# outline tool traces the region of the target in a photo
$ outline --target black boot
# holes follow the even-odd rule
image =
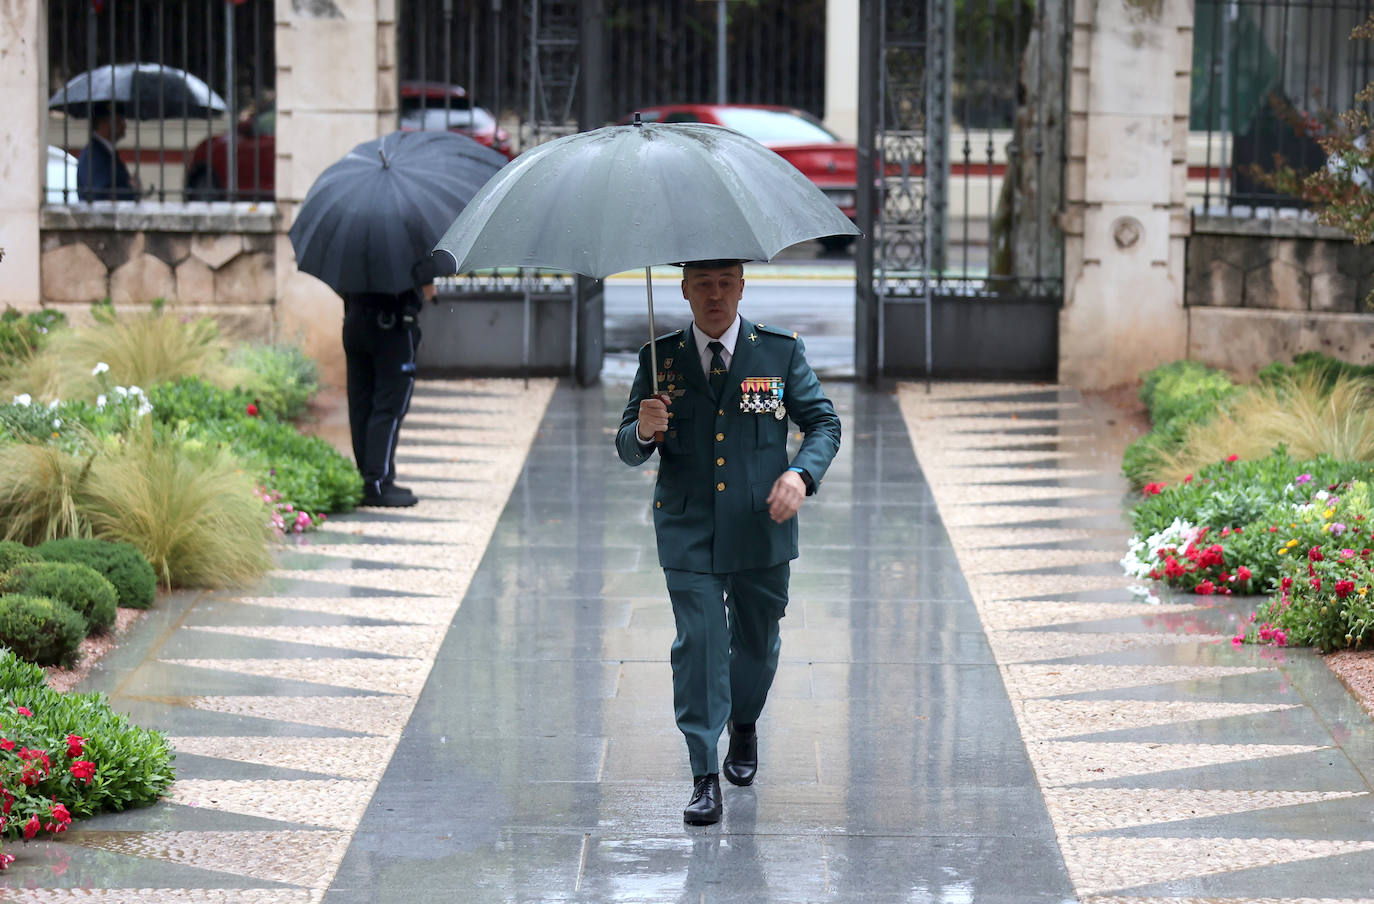
[[[730,740],[727,754],[722,765],[722,771],[728,781],[737,786],[747,786],[753,783],[756,775],[758,762],[757,747],[757,736],[753,726],[749,726],[747,730],[742,726],[735,726],[731,724],[730,729]]]
[[[720,820],[722,813],[721,792],[717,773],[711,773],[706,775],[694,777],[694,788],[690,802],[683,812],[684,822],[689,825],[701,826],[715,824]]]
[[[416,505],[418,500],[414,494],[402,488],[391,485],[381,487],[380,491],[374,491],[370,488],[366,489],[360,506],[386,507],[407,507]]]

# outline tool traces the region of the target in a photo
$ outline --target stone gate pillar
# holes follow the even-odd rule
[[[396,129],[396,0],[275,0],[276,98],[277,115],[275,187],[281,227],[276,239],[277,333],[282,339],[299,341],[319,362],[326,381],[339,387],[344,383],[341,341],[342,300],[319,281],[296,270],[288,233],[300,203],[317,175],[359,143],[371,140]]]
[[[46,62],[46,3],[21,0],[0,0],[0,85],[5,86],[4,116],[0,116],[0,248],[5,252],[0,264],[0,309],[7,305],[31,309],[40,305],[40,231],[39,212],[43,191],[46,149],[41,136],[46,108],[46,81],[43,75]]]
[[[1187,355],[1187,320],[1183,305],[1185,242],[1189,227],[1186,194],[1186,155],[1193,16],[1193,0],[1075,0],[1065,214],[1065,303],[1060,322],[1060,381],[1082,387],[1107,387],[1135,380],[1143,370]]]

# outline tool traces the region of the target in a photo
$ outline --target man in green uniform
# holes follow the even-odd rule
[[[840,445],[840,421],[806,360],[803,342],[793,333],[746,320],[737,315],[744,283],[742,261],[715,260],[684,263],[683,293],[693,312],[693,325],[655,339],[660,395],[654,396],[649,345],[645,346],[616,441],[619,457],[630,466],[641,465],[658,450],[660,461],[653,506],[658,551],[678,628],[671,650],[676,721],[686,740],[695,783],[683,820],[696,826],[718,822],[722,811],[717,744],[728,721],[731,738],[722,771],[736,785],[750,785],[757,769],[757,740],[754,728],[776,671],[780,649],[779,624],[788,601],[789,561],[797,556],[797,513],[806,495],[814,493]],[[805,434],[794,458],[787,460],[788,417]]]

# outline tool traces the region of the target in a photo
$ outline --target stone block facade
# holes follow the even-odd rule
[[[1343,232],[1302,221],[1277,219],[1268,220],[1197,217],[1188,243],[1186,289],[1189,323],[1188,356],[1248,379],[1269,361],[1290,361],[1298,352],[1317,351],[1360,364],[1374,364],[1374,311],[1364,303],[1374,288],[1374,249],[1356,245]]]
[[[83,308],[108,297],[117,307],[142,310],[159,301],[187,314],[213,315],[227,334],[238,338],[268,340],[275,336],[274,307],[276,292],[276,214],[245,211],[202,211],[194,214],[182,206],[174,210],[123,210],[111,205],[104,209],[79,207],[44,208],[40,244],[41,295],[43,304]],[[80,309],[70,313],[80,320]]]

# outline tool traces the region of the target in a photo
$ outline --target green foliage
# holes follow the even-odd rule
[[[86,634],[108,630],[114,623],[117,611],[118,595],[113,585],[98,572],[86,565],[60,562],[35,562],[18,566],[0,578],[0,593],[14,593],[47,597],[66,604],[81,615],[86,623]]]
[[[298,345],[286,343],[264,345],[245,344],[236,349],[231,358],[232,363],[249,373],[242,385],[246,394],[256,401],[261,413],[273,415],[284,420],[298,420],[305,412],[309,401],[319,389],[319,371],[316,362],[307,356]]]
[[[79,646],[86,633],[86,622],[82,616],[66,604],[47,597],[13,594],[0,597],[0,644],[22,657],[41,665],[74,665]]]
[[[60,537],[89,535],[89,528],[79,509],[78,494],[87,477],[92,458],[74,456],[52,446],[26,442],[0,446],[0,525],[4,526],[3,539],[32,545]]]
[[[155,417],[186,441],[232,451],[269,495],[274,493],[297,511],[333,513],[351,510],[362,497],[362,481],[353,463],[322,438],[301,435],[296,429],[270,415],[248,416],[246,406],[252,399],[239,390],[224,392],[199,380],[187,379],[154,388],[151,394]]]
[[[104,576],[116,588],[120,607],[146,609],[152,606],[156,592],[156,575],[148,561],[138,548],[129,543],[94,539],[65,538],[48,541],[38,546],[36,551],[47,561],[70,562],[87,565]]]
[[[41,561],[40,556],[32,549],[20,543],[12,541],[0,541],[0,575],[22,564]]]
[[[266,544],[271,536],[266,508],[255,492],[253,479],[226,450],[158,439],[150,426],[128,437],[120,448],[96,459],[82,497],[83,511],[95,536],[136,545],[166,586],[195,587],[242,586],[258,578],[272,566]]]
[[[126,716],[114,712],[102,694],[63,694],[46,686],[42,670],[18,659],[11,653],[0,651],[0,694],[6,700],[1,732],[20,749],[44,750],[51,766],[36,785],[5,784],[18,797],[4,834],[16,838],[32,812],[44,813],[55,797],[76,818],[154,803],[174,779],[171,748],[163,734],[133,725]],[[72,766],[79,761],[93,765],[94,776],[82,780]],[[25,717],[19,710],[20,706],[32,714]]]
[[[50,309],[22,312],[8,306],[0,317],[0,366],[25,359],[42,346],[51,332],[65,325],[67,319],[63,313]]]
[[[1183,444],[1188,426],[1209,421],[1239,389],[1225,373],[1190,360],[1181,360],[1156,368],[1144,375],[1139,395],[1149,410],[1152,426],[1151,432],[1133,442],[1123,455],[1123,472],[1134,487],[1139,488],[1157,477],[1161,461]]]
[[[1292,382],[1307,377],[1315,378],[1316,382],[1329,392],[1342,377],[1360,380],[1374,379],[1374,365],[1357,365],[1337,359],[1316,351],[1310,351],[1296,354],[1291,365],[1285,365],[1279,362],[1272,362],[1258,373],[1258,381],[1265,384],[1281,384],[1287,381]]]

